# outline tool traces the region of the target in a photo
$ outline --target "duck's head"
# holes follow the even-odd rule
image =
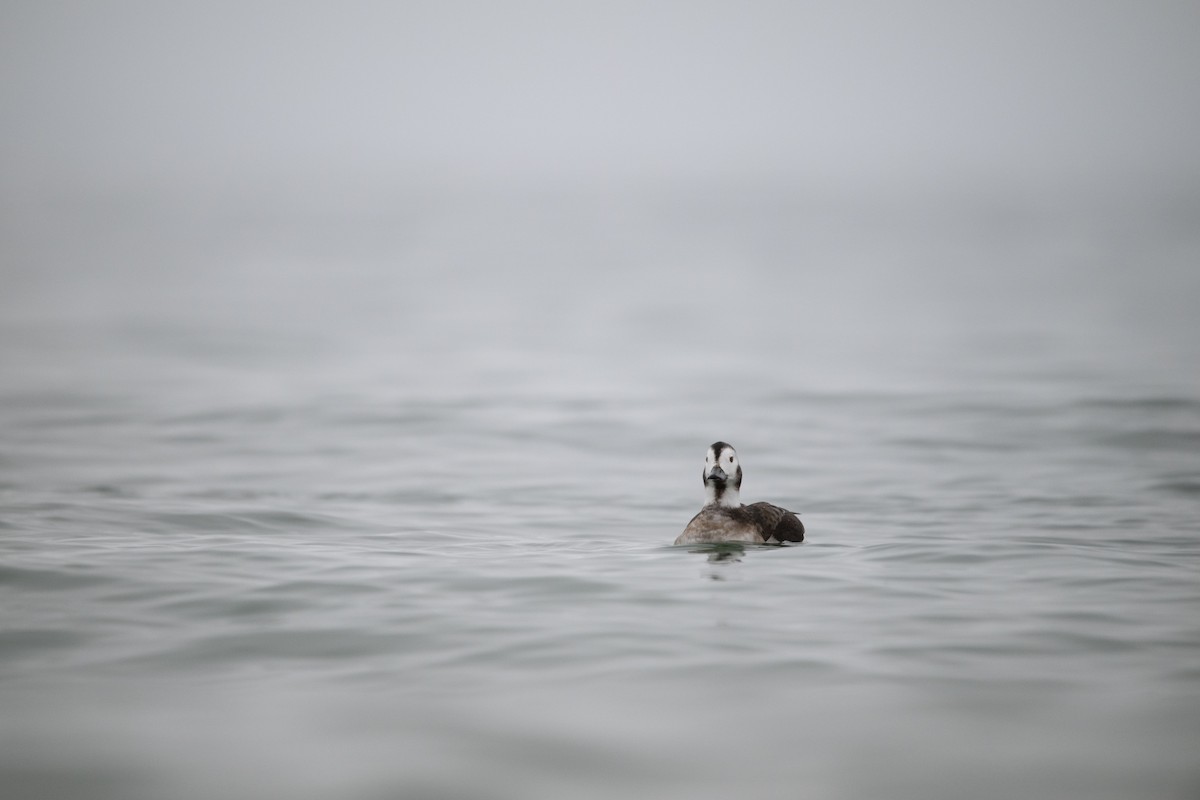
[[[736,452],[732,446],[719,440],[711,445],[708,450],[702,475],[706,491],[706,503],[716,503],[720,505],[733,506],[740,505],[739,493],[742,480],[742,470]]]

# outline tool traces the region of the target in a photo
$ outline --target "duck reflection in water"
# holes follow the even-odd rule
[[[736,545],[723,545],[703,550],[698,550],[693,552],[707,552],[707,559],[709,563],[730,562],[741,562],[745,551],[744,547]]]
[[[726,565],[741,562],[746,550],[746,546],[736,543],[717,543],[689,548],[689,553],[705,554],[708,563]],[[708,577],[714,580],[725,580],[727,576],[722,569],[716,569],[706,573]]]
[[[739,548],[738,550],[727,549],[708,553],[707,559],[710,564],[718,564],[741,563],[743,550]],[[718,568],[710,571],[708,576],[711,580],[718,581],[728,580],[723,568]]]

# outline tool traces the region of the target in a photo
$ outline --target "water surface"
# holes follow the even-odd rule
[[[0,795],[16,797],[654,797],[1187,798],[1200,791],[1200,459],[1199,227],[1185,210],[1003,202],[848,203],[780,187],[702,191],[410,194],[329,203],[126,199],[8,210],[0,356]],[[707,444],[734,442],[745,466],[744,499],[772,501],[800,511],[810,538],[799,547],[687,549],[669,546],[703,498],[699,472]]]

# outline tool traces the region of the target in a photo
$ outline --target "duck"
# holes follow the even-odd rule
[[[748,505],[741,504],[740,495],[743,473],[736,451],[729,443],[718,441],[709,446],[702,475],[706,496],[706,503],[675,540],[676,545],[725,542],[738,542],[762,544],[777,544],[785,542],[800,542],[804,540],[805,528],[796,513],[768,502],[758,502]]]

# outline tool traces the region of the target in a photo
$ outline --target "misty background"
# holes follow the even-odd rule
[[[487,335],[447,346],[425,367],[431,380],[452,356],[510,376],[524,358],[560,360],[571,385],[639,383],[663,364],[710,357],[731,370],[747,347],[788,360],[788,369],[860,384],[879,370],[919,370],[923,351],[940,372],[964,336],[1004,358],[1061,344],[1071,365],[1116,348],[1169,374],[1196,353],[1192,326],[1200,165],[1195,145],[1198,10],[1192,3],[613,3],[122,4],[5,3],[0,34],[0,189],[4,210],[4,317],[60,318],[64,331],[98,319],[163,332],[201,314],[207,331],[246,332],[221,346],[247,354],[288,332],[344,356],[419,339],[436,351],[440,331],[468,326]],[[713,302],[731,303],[736,321],[694,351],[655,355],[646,346],[694,340]],[[638,330],[641,345],[613,360],[612,325]],[[631,306],[611,319],[602,288],[616,283]],[[417,327],[404,321],[413,304],[431,312]]]
[[[684,177],[786,180],[866,192],[897,187],[1118,190],[1190,189],[1197,179],[1195,79],[1200,11],[1188,2],[937,3],[391,3],[113,4],[7,2],[2,35],[5,192],[10,198],[75,190],[224,189],[280,182],[354,190],[412,181],[650,181]]]

